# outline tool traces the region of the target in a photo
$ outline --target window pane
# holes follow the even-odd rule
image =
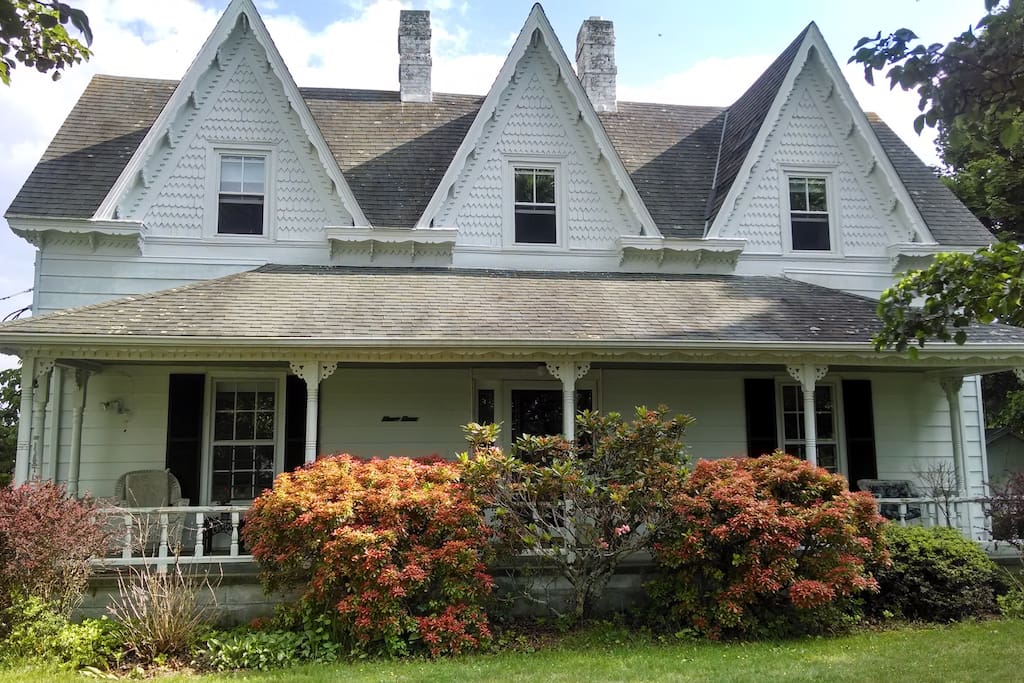
[[[268,390],[261,385],[259,392],[257,395],[257,408],[261,410],[268,410],[272,411],[274,408],[274,399],[275,395],[272,389]]]
[[[257,446],[253,448],[254,456],[254,463],[253,468],[258,471],[262,471],[273,472],[274,468],[274,446]]]
[[[221,503],[230,500],[230,483],[231,477],[230,473],[225,472],[221,473],[217,473],[213,474],[211,497],[214,502]]]
[[[236,414],[235,429],[235,439],[240,440],[252,440],[255,436],[255,424],[254,413],[250,412],[241,412]]]
[[[218,234],[263,235],[263,216],[264,210],[262,197],[235,195],[221,195],[219,203],[218,222]]]
[[[225,192],[236,192],[242,192],[243,168],[242,158],[237,156],[225,156],[221,158],[221,174],[220,191]]]
[[[239,391],[237,395],[237,410],[253,410],[255,407],[255,397],[256,395],[254,391]]]
[[[257,496],[261,494],[264,490],[271,489],[273,485],[273,474],[270,472],[261,472],[256,474],[256,485],[254,493]]]
[[[216,394],[215,405],[215,409],[219,411],[226,410],[234,410],[234,389],[229,385],[220,384]]]
[[[231,465],[232,446],[215,446],[213,450],[213,466],[214,470],[229,470]]]
[[[562,428],[562,403],[560,390],[511,390],[512,428],[511,435],[513,440],[525,434],[544,436],[561,434]]]
[[[517,207],[515,214],[515,242],[531,244],[557,244],[556,219],[554,209],[542,210],[524,209]]]
[[[553,172],[543,171],[538,171],[536,175],[536,202],[540,203],[555,204],[555,199],[554,175]]]
[[[261,194],[264,192],[265,164],[263,157],[244,157],[242,181],[242,192],[249,193],[257,193]]]
[[[819,444],[817,447],[817,457],[818,465],[833,473],[838,472],[838,461],[836,444]]]
[[[233,439],[234,415],[232,412],[216,412],[214,420],[214,440],[220,441]]]
[[[813,211],[827,211],[826,190],[826,184],[824,178],[812,178],[807,180],[808,192],[808,201],[809,203],[808,210]]]
[[[799,387],[789,385],[782,388],[783,398],[783,410],[788,412],[801,410],[801,392]]]
[[[803,178],[789,178],[790,208],[791,211],[807,211],[806,190],[807,181]]]
[[[490,424],[495,422],[495,393],[493,389],[479,389],[477,392],[477,412],[476,419],[479,424]]]
[[[268,440],[273,439],[274,431],[274,413],[267,411],[260,411],[256,413],[256,419],[255,438],[259,440]]]
[[[534,202],[534,178],[531,171],[520,170],[516,170],[515,175],[515,201],[531,203]]]
[[[786,413],[784,416],[784,436],[786,440],[795,440],[803,438],[803,423],[801,414],[793,413]]]
[[[829,224],[826,216],[819,214],[793,213],[792,218],[792,249],[797,250],[805,250],[826,251],[830,250]]]
[[[821,412],[819,411],[816,416],[816,435],[818,439],[824,439],[829,440],[835,438],[834,427],[834,422],[831,412]]]
[[[253,498],[253,486],[254,482],[253,473],[248,472],[246,473],[236,473],[233,477],[233,484],[231,494],[232,499],[246,500]]]

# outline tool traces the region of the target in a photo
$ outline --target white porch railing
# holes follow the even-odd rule
[[[979,541],[987,541],[991,539],[988,519],[984,514],[984,499],[963,497],[940,498],[911,497],[913,498],[875,498],[876,507],[881,515],[902,526],[916,525],[926,527],[943,526],[958,529],[965,537]]]
[[[94,558],[92,563],[105,567],[120,567],[136,565],[155,565],[161,573],[174,564],[216,564],[253,562],[253,558],[243,547],[240,534],[248,506],[215,505],[133,508],[116,507],[100,509],[98,514],[105,519],[111,532],[111,546],[106,556]]]

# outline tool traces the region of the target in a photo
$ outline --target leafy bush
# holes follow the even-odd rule
[[[248,669],[264,670],[308,663],[327,663],[335,661],[338,657],[339,645],[329,639],[312,639],[308,633],[282,630],[258,630],[240,629],[235,631],[211,633],[205,640],[201,654],[202,660],[206,666],[215,670]]]
[[[58,613],[67,616],[80,600],[91,571],[90,557],[104,553],[108,534],[96,519],[93,501],[69,498],[63,488],[49,483],[0,488],[0,612],[10,608],[17,597],[38,597]]]
[[[108,609],[119,623],[125,647],[145,661],[151,661],[162,656],[181,656],[189,653],[207,627],[207,618],[216,602],[215,593],[207,575],[187,573],[175,562],[166,573],[160,573],[155,566],[146,565],[118,575],[118,594]],[[209,600],[204,599],[204,594],[209,596]]]
[[[999,611],[1003,617],[1015,619],[1024,619],[1024,585],[1018,584],[1003,595],[998,595],[996,599]]]
[[[70,623],[66,617],[53,610],[51,606],[38,597],[18,599],[6,612],[10,625],[7,636],[0,644],[0,661],[28,660],[34,663],[48,663],[71,669],[80,669],[88,667],[106,670],[118,660],[122,652],[120,633],[116,625],[108,619],[87,619],[78,624]]]
[[[1024,550],[1024,483],[1024,472],[1013,472],[1004,483],[990,483],[991,496],[987,499],[986,511],[991,521],[992,535],[995,540],[1008,541],[1020,550]]]
[[[875,573],[881,591],[869,601],[873,613],[880,614],[887,612],[909,619],[942,622],[956,621],[972,616],[993,613],[996,609],[996,595],[1003,587],[998,567],[975,542],[965,538],[956,530],[942,527],[930,528],[888,525],[885,531],[885,538],[892,560],[892,565]]]
[[[423,463],[404,458],[362,461],[345,454],[322,459],[302,469],[280,475],[272,488],[258,498],[247,515],[243,537],[261,566],[261,578],[266,588],[300,587],[304,603],[337,615],[339,628],[359,651],[399,655],[424,648],[433,656],[476,649],[491,638],[483,605],[493,586],[485,567],[488,533],[482,513],[460,480],[460,467],[443,461]]]
[[[683,475],[686,458],[682,439],[692,419],[687,416],[667,417],[668,408],[662,406],[655,410],[637,407],[634,420],[626,423],[618,412],[602,416],[587,410],[578,416],[579,434],[575,444],[560,437],[525,436],[517,439],[508,455],[495,445],[499,427],[472,424],[465,427],[472,451],[462,456],[468,482],[472,484],[485,507],[495,510],[492,522],[503,554],[512,557],[526,550],[567,581],[572,591],[571,612],[566,616],[576,621],[589,616],[622,559],[650,546],[650,530],[660,525],[665,510],[662,493],[668,480]],[[557,614],[555,604],[546,605]]]
[[[885,563],[886,556],[880,536],[884,520],[877,515],[870,494],[848,492],[845,479],[779,452],[756,458],[699,461],[690,477],[671,493],[669,500],[673,514],[658,532],[654,555],[663,576],[650,587],[656,604],[668,608],[675,622],[712,638],[776,636],[835,629],[857,618],[856,596],[877,587],[871,571]]]

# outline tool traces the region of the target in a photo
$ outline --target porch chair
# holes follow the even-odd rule
[[[869,492],[876,498],[886,499],[899,498],[919,498],[920,494],[916,492],[912,480],[906,480],[858,479],[857,484],[859,490]],[[899,509],[900,505],[896,503],[882,503],[878,512],[888,520],[900,520]],[[922,510],[920,506],[914,505],[907,505],[904,520],[919,519],[922,515]]]
[[[188,507],[190,500],[182,497],[180,482],[169,470],[135,470],[121,474],[116,483],[113,504],[118,507],[131,508],[176,507]],[[160,531],[159,516],[150,514],[134,515],[134,527],[132,531],[135,542],[144,541],[140,544],[143,554],[148,555],[159,551]],[[182,513],[168,515],[168,538],[169,553],[174,554],[181,546],[182,535],[186,515]]]

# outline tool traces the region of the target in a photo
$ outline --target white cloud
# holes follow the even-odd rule
[[[727,106],[736,100],[756,79],[773,60],[774,56],[759,55],[727,58],[713,57],[698,62],[686,70],[670,74],[649,85],[635,87],[621,83],[618,88],[619,99],[626,101],[655,102],[670,104],[681,104],[711,106]]]

